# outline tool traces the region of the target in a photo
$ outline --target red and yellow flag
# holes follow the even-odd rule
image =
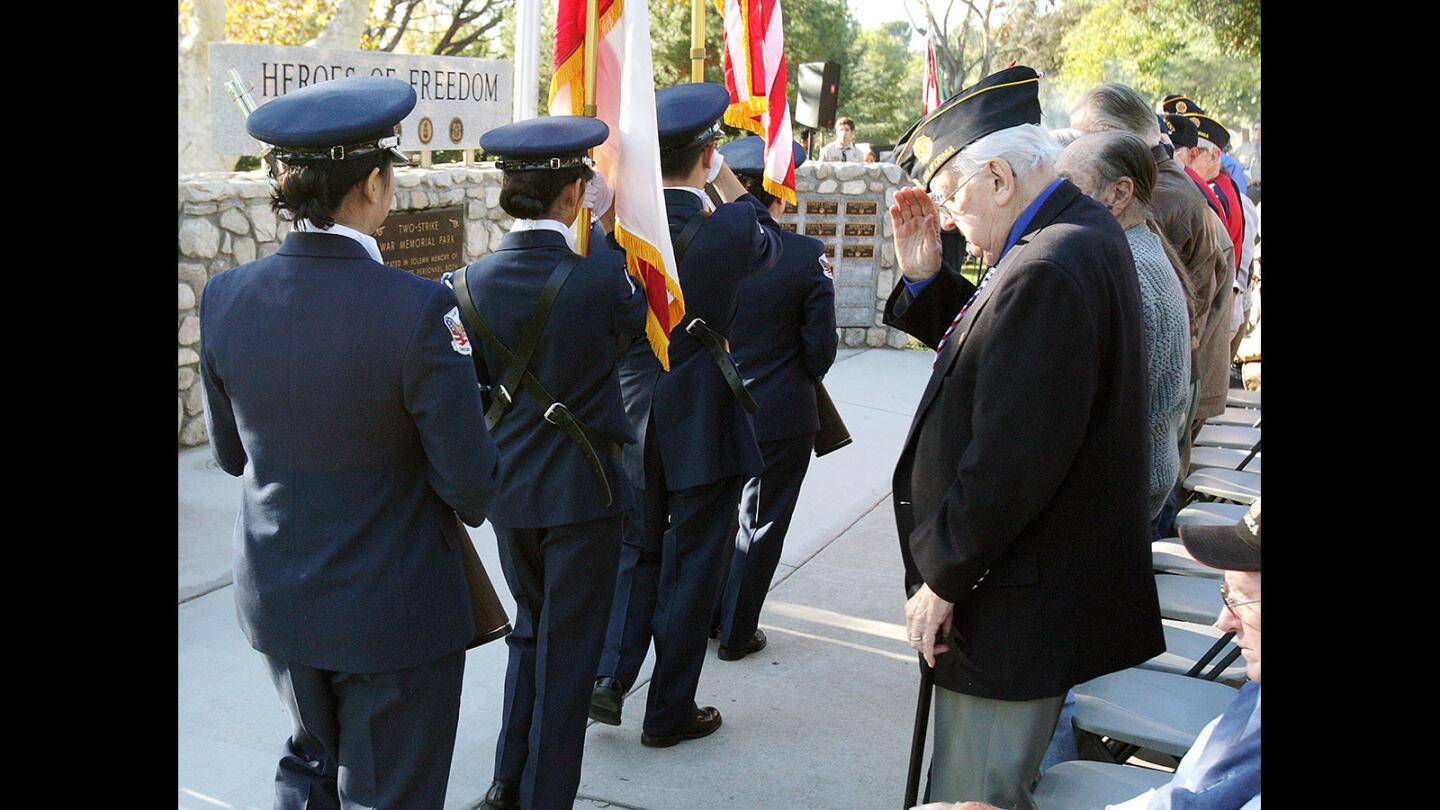
[[[648,301],[647,334],[655,354],[668,372],[669,331],[682,320],[685,310],[665,208],[659,158],[648,12],[645,0],[597,0],[598,22],[595,102],[598,117],[610,127],[610,136],[594,153],[597,168],[615,191],[616,239],[626,251],[628,272],[642,285]],[[586,16],[586,0],[558,0],[554,68],[549,105],[550,115],[581,115],[584,107],[584,47]]]
[[[724,54],[725,79],[731,102],[724,119],[727,124],[752,131],[766,138],[763,186],[771,194],[792,204],[796,202],[791,120],[786,93],[787,69],[783,38],[783,22],[780,0],[716,0],[717,7],[724,18],[725,43]]]

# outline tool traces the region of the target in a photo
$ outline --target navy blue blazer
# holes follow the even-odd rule
[[[490,507],[498,473],[498,453],[486,429],[471,360],[457,351],[445,316],[456,304],[446,286],[373,261],[358,242],[337,234],[292,232],[273,256],[218,274],[203,289],[201,371],[212,452],[224,471],[244,478],[241,512],[236,527],[234,578],[239,621],[255,649],[277,658],[335,672],[377,672],[412,667],[465,648],[474,633],[456,513],[469,525],[480,525]]]
[[[766,442],[816,433],[820,429],[813,382],[822,379],[834,361],[838,347],[834,303],[834,283],[821,240],[781,230],[782,255],[774,270],[747,278],[741,285],[741,303],[730,334],[733,354],[749,390],[760,406],[753,419],[757,441]]]
[[[623,410],[616,362],[632,338],[645,333],[646,303],[642,289],[628,280],[624,253],[602,249],[592,236],[593,254],[581,260],[556,298],[529,366],[541,384],[595,434],[622,446],[637,441]],[[496,428],[495,439],[503,459],[499,493],[489,518],[494,525],[509,528],[547,527],[593,520],[622,512],[633,504],[633,495],[622,468],[600,447],[596,448],[609,478],[615,503],[606,507],[602,488],[578,446],[563,430],[545,421],[539,403],[530,392],[521,387],[510,392],[515,402]],[[557,264],[572,253],[563,235],[546,229],[508,233],[494,252],[464,269],[474,305],[488,327],[512,351],[517,351],[541,290]],[[504,363],[473,334],[477,374],[486,385],[499,384]]]
[[[757,476],[764,469],[750,417],[731,392],[715,362],[699,342],[676,325],[671,330],[670,372],[664,372],[646,340],[634,341],[622,362],[620,379],[626,409],[639,443],[624,450],[624,465],[635,487],[644,487],[643,449],[647,424],[652,410],[658,433],[658,445],[670,490],[701,486],[731,475]],[[678,267],[687,313],[701,318],[712,329],[729,336],[738,306],[741,280],[775,265],[781,252],[779,230],[768,210],[748,193],[733,202],[719,206],[700,227]],[[703,208],[699,197],[685,190],[666,189],[664,193],[672,239],[680,234],[688,220]]]

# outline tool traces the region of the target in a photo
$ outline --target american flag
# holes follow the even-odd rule
[[[727,124],[752,131],[765,138],[765,167],[762,180],[765,191],[792,204],[796,202],[791,119],[786,93],[787,65],[784,50],[783,23],[780,0],[716,0],[717,7],[723,16],[725,36],[724,61],[725,82],[731,101],[724,119]]]
[[[925,76],[925,82],[923,92],[923,115],[927,115],[940,106],[942,98],[939,87],[938,75],[939,69],[933,39],[928,35],[926,38],[927,54]]]

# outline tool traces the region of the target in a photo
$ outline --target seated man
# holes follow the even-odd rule
[[[1180,763],[1171,782],[1121,803],[1109,805],[1106,810],[1201,810],[1258,810],[1261,806],[1260,779],[1261,718],[1260,697],[1261,663],[1261,502],[1258,498],[1241,521],[1232,527],[1181,526],[1179,534],[1187,550],[1200,562],[1226,571],[1221,590],[1225,605],[1215,626],[1232,633],[1246,663],[1249,680],[1223,714],[1205,727]],[[982,802],[942,803],[925,804],[914,810],[999,810]]]

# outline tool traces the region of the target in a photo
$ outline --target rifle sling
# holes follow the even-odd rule
[[[700,318],[690,315],[682,323],[683,330],[698,340],[711,356],[732,392],[745,410],[752,415],[758,411],[758,405],[746,387],[733,359],[726,349],[724,336],[712,329]],[[709,214],[702,209],[691,217],[673,243],[677,266]]]
[[[543,419],[566,433],[577,445],[601,484],[607,506],[613,505],[613,493],[606,473],[596,450],[596,445],[603,447],[613,460],[620,460],[620,447],[614,443],[593,436],[587,426],[551,395],[527,367],[558,292],[578,263],[579,257],[571,256],[561,260],[549,277],[524,332],[520,357],[510,351],[488,327],[480,316],[468,291],[467,267],[453,275],[453,281],[462,319],[499,358],[505,367],[502,383],[494,390],[494,401],[486,415],[487,428],[493,431],[513,403],[512,388],[528,390],[541,406]]]

